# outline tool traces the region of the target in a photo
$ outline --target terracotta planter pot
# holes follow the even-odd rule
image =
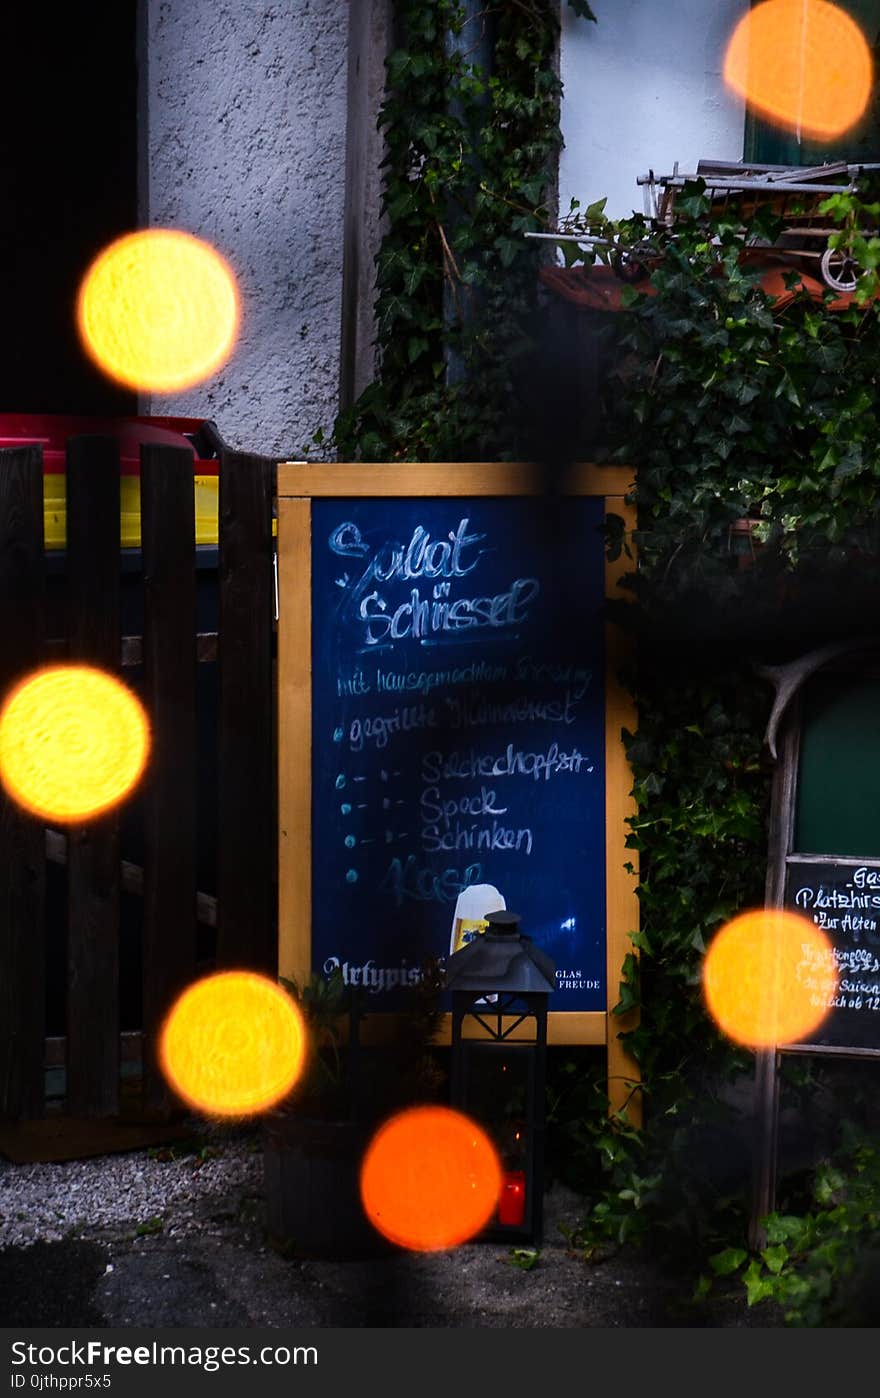
[[[324,1257],[351,1257],[383,1250],[383,1241],[364,1216],[359,1193],[359,1167],[366,1142],[362,1128],[350,1122],[301,1118],[285,1111],[269,1113],[264,1124],[264,1173],[267,1229],[270,1245],[288,1255]]]

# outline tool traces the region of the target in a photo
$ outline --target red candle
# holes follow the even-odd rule
[[[511,1171],[504,1174],[498,1209],[498,1219],[500,1224],[511,1225],[522,1225],[525,1215],[525,1171]]]

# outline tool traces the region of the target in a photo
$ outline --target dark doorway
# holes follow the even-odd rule
[[[108,0],[93,6],[8,5],[0,18],[4,70],[0,93],[0,186],[3,202],[0,236],[3,293],[0,411],[110,415],[136,413],[136,395],[105,378],[91,363],[79,345],[75,323],[75,298],[82,274],[96,253],[115,237],[134,228],[137,221],[137,139],[136,0]]]

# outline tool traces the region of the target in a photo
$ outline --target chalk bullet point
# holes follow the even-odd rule
[[[346,873],[345,878],[348,883],[352,884],[358,881],[358,872],[353,869],[349,869]]]
[[[338,727],[334,730],[333,737],[333,742],[338,743],[342,741],[344,734],[344,730]]]
[[[342,788],[346,785],[346,778],[344,774],[340,774],[336,776],[335,785],[338,790]]]
[[[340,808],[341,814],[345,816],[350,815],[352,808],[351,804],[346,802],[341,805]]]
[[[356,843],[357,843],[356,839],[353,835],[349,835],[345,837],[344,843],[346,847],[350,849],[355,847]]]

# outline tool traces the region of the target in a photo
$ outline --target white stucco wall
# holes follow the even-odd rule
[[[585,204],[607,195],[606,213],[619,218],[644,207],[636,178],[650,170],[669,174],[678,159],[682,172],[694,168],[699,158],[739,160],[743,157],[744,104],[725,90],[721,76],[726,41],[740,17],[749,9],[749,0],[590,0],[597,24],[578,19],[562,0],[561,75],[564,85],[562,128],[565,145],[560,161],[560,215],[567,213],[572,196]]]
[[[141,70],[140,133],[141,223],[182,228],[212,243],[229,260],[238,277],[243,310],[239,343],[229,363],[199,387],[171,395],[151,395],[141,411],[212,418],[233,447],[282,457],[298,455],[318,427],[331,425],[338,405],[345,161],[348,0],[142,0],[141,47],[148,59]]]

